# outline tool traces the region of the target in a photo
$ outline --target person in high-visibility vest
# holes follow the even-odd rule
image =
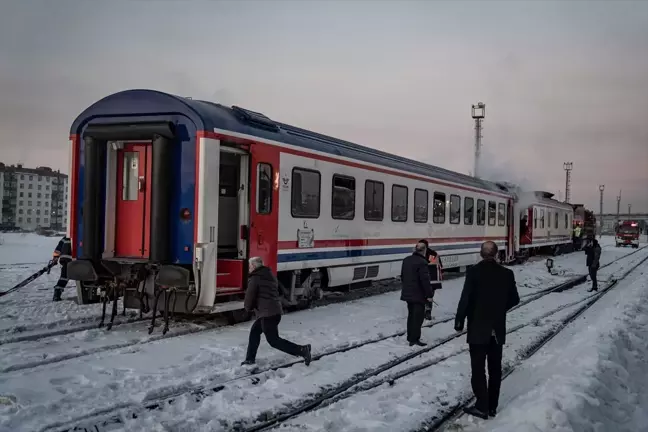
[[[581,249],[582,245],[582,229],[578,223],[574,229],[573,235],[573,239],[574,249],[579,250]]]
[[[62,301],[61,297],[63,290],[67,285],[68,281],[67,274],[67,264],[72,260],[71,251],[71,240],[66,236],[64,236],[57,245],[53,253],[52,262],[61,264],[61,271],[59,279],[54,288],[53,301]]]
[[[438,289],[442,289],[442,267],[441,260],[437,252],[429,248],[429,244],[427,240],[424,239],[419,242],[426,244],[426,253],[425,257],[428,262],[428,269],[430,276],[430,282],[433,293]],[[432,320],[432,310],[433,302],[426,302],[425,309],[425,319]]]

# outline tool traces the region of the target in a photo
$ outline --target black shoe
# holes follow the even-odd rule
[[[491,417],[496,417],[497,413],[496,409],[489,409],[488,414]]]
[[[427,344],[421,341],[417,341],[415,342],[411,342],[410,341],[409,346],[427,346]]]
[[[53,301],[61,301],[62,299],[61,297],[63,290],[59,288],[55,288],[54,290]]]
[[[302,356],[304,357],[304,361],[306,366],[309,366],[312,360],[311,353],[311,345],[309,344],[302,347]]]
[[[255,363],[255,361],[253,360],[246,360],[241,363],[241,366],[254,365]]]
[[[472,407],[466,407],[462,410],[467,414],[487,420],[489,415],[485,412],[480,410],[474,406],[470,406]]]

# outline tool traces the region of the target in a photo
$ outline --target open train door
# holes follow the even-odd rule
[[[514,203],[512,199],[507,200],[507,229],[508,233],[507,240],[507,252],[506,250],[507,263],[513,262],[515,258],[516,246],[516,233],[519,232],[519,226],[518,228],[519,221],[516,215]]]

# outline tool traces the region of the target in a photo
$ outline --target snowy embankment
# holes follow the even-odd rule
[[[502,397],[503,410],[498,418],[482,426],[477,430],[508,431],[596,431],[635,432],[648,430],[648,332],[648,263],[646,263],[601,300],[585,315],[548,344],[505,381]]]
[[[0,430],[37,430],[44,425],[76,419],[97,410],[133,406],[169,391],[194,387],[198,384],[217,384],[242,377],[248,373],[239,364],[244,355],[250,323],[158,340],[148,339],[145,323],[115,327],[109,334],[102,329],[80,331],[70,335],[51,337],[35,343],[11,343],[0,346],[1,368],[8,372],[0,374],[0,396],[10,397],[11,403],[0,407]],[[201,418],[245,418],[283,403],[293,402],[308,393],[338,382],[344,377],[388,360],[410,349],[399,337],[314,362],[308,370],[300,364],[261,377],[262,383],[239,382],[222,393],[225,399],[211,399],[186,409]],[[285,337],[299,343],[312,342],[315,354],[393,334],[403,330],[407,311],[396,292],[290,314],[283,317],[279,332]],[[59,319],[76,319],[94,316],[98,321],[99,307],[79,306],[70,301],[51,303],[51,287],[58,276],[58,269],[27,287],[0,300],[0,308],[14,317],[0,319],[0,330],[11,331],[17,325],[57,324]],[[521,295],[527,295],[585,272],[583,253],[554,257],[557,275],[550,275],[544,266],[544,260],[513,267]],[[462,278],[445,283],[435,299],[440,305],[434,310],[435,320],[453,317],[461,290]],[[546,301],[534,303],[524,310],[535,316],[561,302],[581,298],[583,289],[578,292],[545,297]],[[269,348],[263,341],[258,357],[260,368],[286,364],[290,357]],[[635,251],[614,248],[613,239],[604,238],[603,265]],[[452,332],[451,323],[423,330],[424,339],[433,340]],[[36,265],[31,271],[16,269],[7,283],[3,267],[1,283],[5,289],[37,270]],[[45,263],[50,256],[56,240],[48,238],[51,243],[37,249]],[[11,369],[40,358],[53,362],[11,371]],[[147,419],[145,429],[170,416],[151,414]],[[615,264],[601,271],[601,279],[618,270],[621,265]],[[14,251],[14,261],[27,262]],[[101,352],[92,352],[97,348],[107,348]]]

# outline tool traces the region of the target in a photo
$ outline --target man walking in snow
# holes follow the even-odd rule
[[[257,318],[250,330],[246,359],[241,365],[249,365],[254,364],[262,333],[264,334],[270,346],[293,356],[303,357],[307,366],[311,363],[311,344],[301,346],[280,337],[278,333],[278,326],[283,312],[281,300],[283,296],[282,289],[270,268],[264,265],[262,259],[257,256],[249,259],[249,278],[244,301],[244,308],[250,312],[254,310]]]
[[[408,307],[407,330],[407,339],[410,346],[425,346],[426,344],[420,341],[421,333],[421,329],[424,319],[426,302],[432,302],[433,292],[430,282],[430,278],[428,268],[428,262],[425,258],[427,247],[425,243],[420,242],[416,244],[413,254],[407,257],[403,260],[401,272],[401,281],[402,287],[401,300],[406,302]]]
[[[63,290],[67,285],[68,281],[67,274],[67,264],[72,260],[71,251],[71,240],[66,236],[64,236],[57,245],[53,253],[52,263],[56,265],[57,261],[61,266],[61,271],[59,279],[54,288],[53,301],[61,301],[61,298]]]
[[[594,237],[588,244],[585,248],[586,258],[586,265],[588,268],[589,275],[592,281],[592,286],[587,292],[598,291],[597,282],[597,272],[600,266],[600,262],[601,248],[598,241]]]
[[[520,302],[513,272],[497,263],[496,259],[498,248],[494,242],[488,241],[482,244],[480,253],[483,260],[467,271],[464,285],[457,311],[455,323],[455,331],[463,331],[465,318],[468,319],[467,341],[469,345],[472,375],[471,382],[476,401],[475,405],[464,409],[466,413],[485,419],[495,416],[498,404],[502,374],[501,365],[503,348],[506,338],[506,313]],[[488,364],[488,384],[485,372],[486,360]]]

